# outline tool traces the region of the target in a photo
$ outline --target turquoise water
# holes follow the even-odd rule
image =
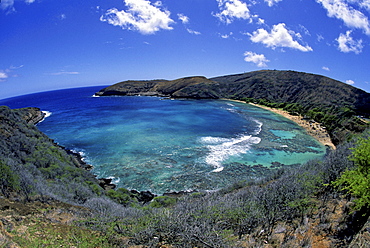
[[[281,116],[253,106],[236,102],[217,100],[172,100],[155,97],[92,97],[92,95],[103,87],[88,87],[35,94],[0,101],[0,105],[7,105],[13,108],[31,106],[39,107],[51,115],[38,124],[38,128],[61,145],[81,153],[85,157],[86,161],[94,166],[93,173],[100,177],[110,178],[120,187],[141,190],[150,190],[158,194],[166,192],[185,190],[213,190],[241,180],[264,176],[272,170],[284,166],[293,166],[325,155],[325,148],[293,122]]]

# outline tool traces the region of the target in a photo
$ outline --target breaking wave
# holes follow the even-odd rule
[[[251,145],[260,143],[261,138],[257,137],[247,134],[243,134],[238,137],[234,138],[209,137],[202,137],[199,141],[203,144],[208,148],[209,152],[204,159],[207,164],[216,168],[211,172],[219,172],[224,169],[223,162],[232,156],[236,156],[247,153],[251,149]]]

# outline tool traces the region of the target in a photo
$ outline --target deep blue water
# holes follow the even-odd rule
[[[220,100],[172,100],[155,97],[91,97],[103,86],[52,91],[0,100],[0,105],[6,105],[12,108],[18,108],[32,106],[52,114],[39,124],[38,128],[61,145],[81,153],[94,168],[93,173],[100,177],[111,178],[120,187],[141,190],[150,190],[158,194],[166,192],[184,190],[211,190],[226,186],[234,182],[262,176],[275,168],[286,166],[291,166],[324,156],[326,149],[292,121],[266,110],[242,103]]]

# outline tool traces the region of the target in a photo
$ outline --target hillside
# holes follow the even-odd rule
[[[188,77],[170,81],[164,80],[140,81],[127,81],[118,83],[108,87],[96,93],[97,96],[118,95],[154,95],[172,97],[199,98],[228,98],[237,99],[248,98],[265,99],[269,101],[281,103],[285,102],[292,103],[299,103],[303,106],[328,107],[334,106],[339,107],[348,107],[354,110],[358,114],[370,116],[370,94],[364,91],[347,84],[322,76],[318,75],[292,71],[275,71],[265,70],[240,74],[217,77],[208,79],[204,77]]]
[[[146,95],[177,98],[210,99],[219,99],[223,98],[243,100],[273,107],[283,108],[292,113],[310,118],[324,125],[327,129],[334,144],[337,145],[349,138],[352,133],[359,133],[365,130],[369,125],[358,116],[370,117],[370,94],[347,84],[319,75],[290,71],[264,70],[234,75],[230,75],[208,79],[204,77],[188,77],[170,81],[164,80],[140,81],[127,81],[118,83],[101,90],[95,94],[99,96],[122,95],[130,96],[135,95]]]
[[[215,192],[197,192],[189,194],[178,194],[175,198],[170,196],[161,196],[155,197],[148,192],[138,192],[121,189],[113,190],[108,187],[104,191],[98,180],[88,171],[89,167],[75,155],[56,144],[33,125],[43,116],[38,108],[30,108],[14,110],[1,106],[0,114],[0,246],[5,247],[160,247],[313,247],[345,247],[360,244],[368,244],[369,207],[351,213],[351,198],[346,197],[330,185],[324,186],[337,178],[344,171],[354,167],[353,162],[348,159],[350,148],[356,146],[353,142],[340,145],[322,161],[314,161],[297,168],[284,168],[269,177],[249,182],[241,182]]]

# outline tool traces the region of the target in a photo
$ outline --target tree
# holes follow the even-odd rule
[[[355,168],[352,170],[348,170],[343,173],[340,178],[333,182],[333,185],[338,187],[343,190],[345,190],[350,194],[356,197],[355,201],[355,210],[359,210],[364,207],[369,208],[370,206],[370,138],[365,139],[363,138],[358,141],[357,146],[353,150],[352,154],[349,158],[355,163]]]

